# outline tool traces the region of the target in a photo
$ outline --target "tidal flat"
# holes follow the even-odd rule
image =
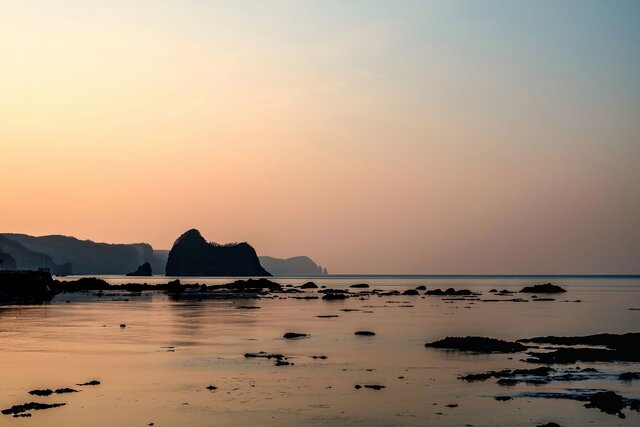
[[[602,333],[621,334],[640,331],[640,278],[528,278],[332,277],[272,278],[293,290],[312,280],[319,286],[294,293],[269,292],[258,298],[216,299],[172,298],[163,291],[59,293],[50,304],[0,307],[0,406],[2,410],[33,402],[51,407],[21,412],[32,416],[0,415],[0,426],[141,426],[282,425],[536,426],[551,422],[564,426],[634,426],[640,424],[640,412],[631,408],[631,402],[640,398],[640,380],[619,374],[640,372],[639,361],[587,362],[544,364],[529,361],[528,351],[553,351],[562,345],[536,343],[537,348],[493,353],[464,352],[424,346],[447,337],[483,336],[509,341],[548,336],[580,336]],[[613,415],[592,407],[575,396],[587,396],[610,390],[625,398],[628,406]],[[551,281],[568,291],[551,295],[520,293],[521,287]],[[167,277],[139,278],[103,277],[112,285],[131,281],[167,283]],[[345,299],[322,299],[323,286],[352,293]],[[425,295],[437,288],[470,289],[471,295]],[[227,278],[190,278],[182,283],[222,284],[231,281]],[[366,283],[370,288],[348,286]]]

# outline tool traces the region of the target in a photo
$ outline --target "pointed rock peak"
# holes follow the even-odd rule
[[[195,242],[202,242],[206,243],[206,241],[202,236],[200,232],[196,229],[190,229],[184,233],[178,238],[174,244],[174,245],[182,243]]]

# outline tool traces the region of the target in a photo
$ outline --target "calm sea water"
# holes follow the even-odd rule
[[[496,369],[537,366],[520,361],[521,355],[473,355],[425,348],[423,343],[450,335],[482,335],[511,340],[542,335],[576,335],[609,332],[640,331],[640,296],[640,278],[530,277],[326,277],[275,278],[279,283],[299,285],[309,280],[328,287],[345,287],[355,283],[369,283],[372,288],[401,289],[418,286],[467,288],[483,292],[483,298],[490,298],[489,288],[518,290],[524,285],[551,282],[564,286],[568,292],[545,302],[490,302],[446,301],[439,297],[408,296],[357,298],[334,302],[285,298],[238,300],[172,301],[160,292],[97,298],[89,294],[60,294],[50,305],[0,307],[0,409],[27,402],[65,402],[67,406],[34,412],[31,418],[18,419],[0,415],[0,425],[59,426],[154,426],[269,425],[497,425],[501,426],[532,425],[553,421],[565,426],[601,425],[638,426],[640,414],[626,410],[626,420],[585,407],[578,401],[523,397],[539,391],[562,391],[575,388],[613,390],[629,398],[640,398],[639,384],[619,382],[613,374],[628,371],[640,371],[639,364],[579,364],[612,374],[611,378],[502,388],[493,381],[469,383],[457,379],[460,374]],[[286,354],[295,365],[275,367],[272,361],[244,358],[243,353],[261,351]],[[28,394],[29,389],[75,387],[81,392],[39,398]],[[110,283],[136,282],[165,283],[166,277],[142,278],[106,276]],[[188,278],[182,283],[228,283],[230,278]],[[282,335],[288,331],[309,333],[309,339],[283,340]],[[355,389],[354,384],[385,384],[384,390]],[[74,385],[94,378],[103,383],[94,387],[78,387]],[[374,330],[375,337],[353,336],[356,330]],[[508,394],[515,399],[499,403],[492,398]],[[237,309],[242,305],[260,306],[253,310]],[[321,318],[317,315],[338,315],[334,318]],[[218,387],[214,392],[205,388],[210,385]],[[311,358],[323,354],[327,360]]]

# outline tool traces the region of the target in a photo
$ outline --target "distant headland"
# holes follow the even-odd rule
[[[95,242],[90,240],[81,240],[71,236],[58,235],[36,236],[14,233],[0,233],[0,270],[33,270],[46,269],[54,275],[129,275],[148,276],[154,274],[219,276],[267,276],[271,275],[286,276],[327,274],[327,270],[305,256],[298,256],[285,259],[263,256],[258,257],[253,247],[248,243],[224,245],[206,242],[198,230],[192,229],[183,234],[175,241],[183,243],[176,248],[174,243],[172,262],[169,266],[170,250],[154,249],[149,243],[116,244]]]

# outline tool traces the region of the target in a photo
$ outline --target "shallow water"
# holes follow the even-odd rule
[[[417,286],[469,288],[483,293],[483,298],[493,298],[490,288],[519,290],[522,285],[551,281],[570,290],[550,301],[520,303],[499,302],[447,301],[440,297],[400,296],[334,301],[290,299],[171,301],[162,293],[146,292],[140,297],[124,296],[130,301],[115,301],[84,294],[62,294],[49,305],[0,308],[0,409],[28,402],[66,402],[64,407],[34,412],[31,418],[0,417],[0,425],[59,426],[145,426],[152,422],[157,426],[245,425],[257,422],[263,425],[532,425],[553,421],[565,426],[600,425],[631,426],[640,424],[640,414],[625,409],[626,420],[588,408],[578,401],[520,397],[527,393],[575,389],[611,389],[628,398],[640,398],[639,383],[625,383],[612,378],[538,385],[498,386],[494,380],[469,384],[456,378],[461,374],[507,368],[539,366],[519,361],[523,355],[475,355],[425,348],[423,343],[452,335],[484,335],[508,340],[543,335],[579,335],[605,332],[622,333],[640,330],[640,305],[640,278],[556,278],[330,277],[313,278],[277,278],[278,283],[299,285],[309,279],[331,288],[366,282],[373,288],[405,289]],[[243,353],[261,351],[286,354],[293,366],[273,366],[273,361],[243,358]],[[579,364],[612,373],[640,370],[640,364]],[[28,395],[29,389],[75,387],[79,393],[37,397]],[[165,283],[167,278],[106,277],[112,284],[132,281]],[[281,336],[288,331],[308,333],[310,338],[285,341]],[[230,279],[190,278],[182,283],[227,283]],[[384,390],[354,389],[355,384],[385,384]],[[103,384],[89,388],[74,385],[94,378]],[[356,330],[375,330],[375,337],[354,336]],[[493,396],[512,395],[515,399],[498,403]],[[240,305],[257,305],[255,310],[236,309]],[[312,355],[327,355],[327,360],[313,359]],[[332,319],[315,317],[328,314],[340,316]],[[219,387],[214,392],[206,389],[209,384]]]

